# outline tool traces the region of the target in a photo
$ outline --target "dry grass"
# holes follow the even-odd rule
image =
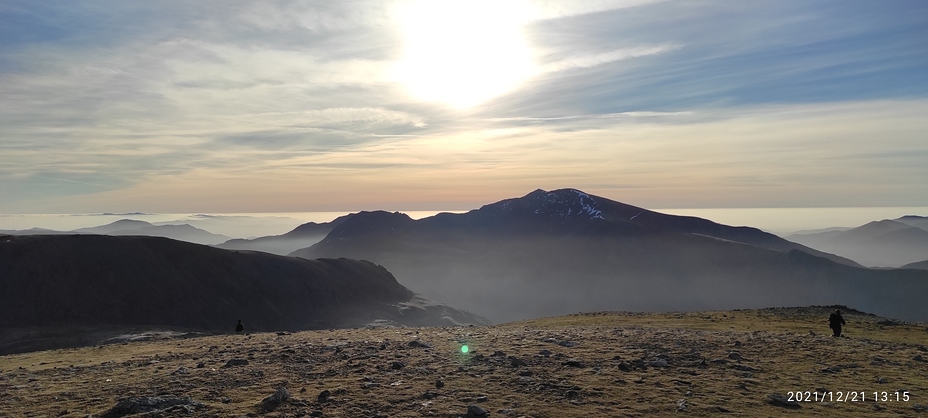
[[[752,417],[787,416],[859,417],[928,415],[917,410],[928,403],[928,362],[915,360],[928,355],[923,345],[928,339],[925,324],[880,325],[882,318],[848,313],[847,338],[830,338],[825,308],[657,314],[603,313],[549,318],[490,327],[366,329],[274,334],[235,335],[143,342],[68,350],[57,350],[0,357],[0,416],[83,416],[104,413],[125,397],[158,395],[187,396],[206,405],[194,416],[308,416],[317,409],[327,417],[419,416],[462,417],[469,404],[479,404],[494,416],[560,417],[729,416]],[[794,410],[772,404],[768,394],[818,390],[865,392],[866,402],[809,402]],[[262,413],[257,405],[279,386],[287,386],[293,397],[274,412]],[[873,402],[872,392],[909,391],[909,402]],[[222,368],[232,358],[249,359],[249,365]],[[433,345],[428,349],[408,345],[415,338]],[[333,394],[323,403],[316,396],[325,389]],[[461,341],[473,348],[467,355],[460,352]],[[436,390],[435,380],[442,380],[446,386]],[[526,362],[524,366],[513,365],[513,358]],[[145,416],[172,416],[175,411]],[[393,362],[403,362],[405,366],[394,370]],[[729,358],[736,351],[742,360]],[[183,366],[188,373],[174,373]]]

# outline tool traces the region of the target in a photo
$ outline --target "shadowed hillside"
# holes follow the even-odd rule
[[[843,231],[835,231],[807,234],[796,234],[788,236],[787,239],[818,249],[847,257],[867,266],[880,267],[898,267],[928,258],[928,222],[925,217],[913,216],[906,216],[895,220],[884,220],[871,222],[856,228]]]
[[[753,228],[725,226],[699,218],[665,215],[569,189],[550,192],[536,191],[524,197],[491,204],[465,214],[441,214],[415,221],[399,213],[363,212],[335,228],[322,242],[293,254],[306,258],[345,257],[370,260],[389,268],[401,282],[431,298],[485,315],[496,322],[593,310],[630,310],[637,311],[722,309],[788,305],[847,303],[886,315],[912,319],[928,319],[928,309],[916,295],[928,292],[928,274],[917,271],[871,271],[843,258],[822,253]]]
[[[424,300],[399,284],[387,270],[370,262],[350,260],[307,260],[255,252],[228,251],[156,237],[119,237],[88,235],[68,236],[0,236],[0,329],[5,330],[3,339],[22,334],[22,328],[49,327],[59,330],[63,327],[81,328],[102,326],[165,327],[215,331],[232,331],[237,319],[242,319],[249,330],[301,330],[363,325],[375,321],[419,326],[483,322],[481,318]],[[26,342],[14,339],[0,342],[9,351]]]
[[[217,245],[215,247],[226,249],[261,251],[281,255],[287,255],[299,249],[310,246],[322,240],[330,231],[353,215],[345,215],[326,223],[320,223],[310,222],[299,226],[286,234],[275,236],[269,236],[250,239],[233,239]]]

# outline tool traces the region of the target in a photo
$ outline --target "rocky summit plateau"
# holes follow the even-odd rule
[[[842,307],[816,307],[654,314],[610,312],[569,315],[489,326],[366,328],[159,339],[89,347],[0,356],[0,416],[117,417],[414,417],[577,417],[728,416],[906,417],[928,415],[928,324],[900,322]],[[845,337],[831,337],[826,318],[836,308],[845,310]],[[847,400],[850,392],[857,393],[855,401]]]

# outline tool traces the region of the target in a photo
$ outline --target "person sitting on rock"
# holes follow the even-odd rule
[[[237,333],[243,333],[244,327],[241,320],[238,320],[238,322],[235,329]]]
[[[833,337],[840,337],[842,332],[842,325],[845,325],[846,323],[842,316],[841,316],[841,310],[837,310],[830,315],[829,319],[830,327],[833,331]]]

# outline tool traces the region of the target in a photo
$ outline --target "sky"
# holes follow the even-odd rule
[[[461,210],[543,189],[572,188],[645,208],[928,207],[928,2],[919,0],[647,1],[468,0],[464,1],[60,1],[6,0],[0,4],[0,213],[96,213],[100,212],[221,213],[387,210]]]

